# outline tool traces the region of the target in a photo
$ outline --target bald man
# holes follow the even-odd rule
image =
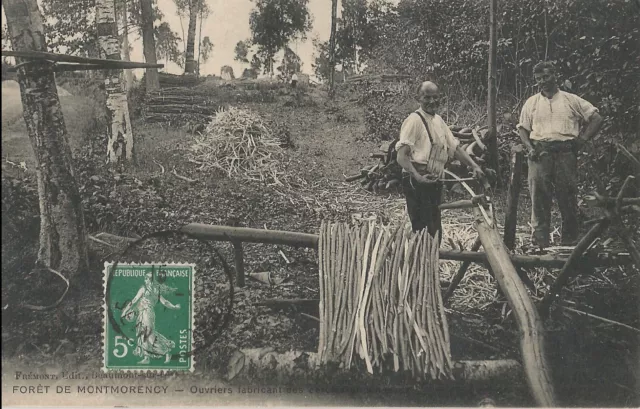
[[[455,138],[444,121],[437,113],[441,100],[441,96],[436,84],[430,81],[426,81],[419,85],[416,91],[416,98],[420,105],[419,109],[409,115],[402,124],[399,139],[395,146],[397,153],[397,161],[403,170],[403,179],[402,184],[407,204],[407,209],[412,225],[413,232],[427,228],[430,235],[435,236],[441,229],[441,218],[439,206],[441,202],[443,184],[440,180],[444,175],[445,164],[450,160],[455,157],[472,169],[474,176],[486,185],[486,176],[481,169],[459,145],[459,141]]]

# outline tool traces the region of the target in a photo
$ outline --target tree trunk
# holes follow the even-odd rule
[[[337,0],[332,0],[331,22],[330,41],[329,59],[330,71],[330,79],[329,77],[330,84],[329,95],[332,97],[334,93],[335,79],[335,59],[336,35],[337,13]]]
[[[198,39],[198,55],[196,68],[197,72],[197,77],[201,76],[200,75],[200,71],[201,65],[200,67],[201,59],[202,35],[202,28],[204,15],[203,14],[202,10],[201,8],[200,15],[200,21]]]
[[[71,278],[81,272],[86,271],[88,265],[86,234],[80,195],[76,183],[71,151],[69,146],[66,128],[56,87],[53,64],[44,62],[40,63],[16,57],[17,64],[26,64],[17,71],[17,79],[20,86],[24,118],[35,157],[40,213],[40,228],[38,257],[37,261],[39,265],[48,267],[64,274]],[[3,4],[13,49],[23,51],[48,51],[44,34],[43,19],[36,0],[5,0]]]
[[[107,149],[107,157],[108,163],[122,167],[125,163],[133,159],[133,136],[128,107],[127,96],[123,89],[123,69],[106,70],[105,87],[107,95],[108,134]],[[98,37],[101,57],[108,59],[120,60],[120,46],[116,35],[117,31],[114,4],[113,0],[96,0],[96,14]]]
[[[142,37],[145,62],[152,64],[157,64],[157,58],[153,24],[154,18],[152,4],[152,0],[140,0],[142,24]],[[159,81],[158,70],[155,68],[148,68],[145,73],[146,91],[153,91],[159,89]]]
[[[189,24],[188,28],[186,48],[185,63],[185,74],[195,74],[196,63],[195,60],[195,42],[197,21],[197,17],[199,9],[198,4],[198,0],[191,0],[190,4],[189,17]]]
[[[122,40],[122,47],[124,51],[123,55],[125,61],[131,61],[130,56],[129,36],[128,23],[128,12],[127,14],[128,0],[123,0],[121,4],[122,10],[123,29]],[[133,83],[133,72],[130,70],[124,70],[125,86],[125,91],[129,91],[132,87]]]
[[[497,0],[490,0],[490,32],[488,74],[488,133],[486,136],[489,153],[489,161],[490,167],[494,169],[500,175],[498,150],[497,141],[497,130],[496,107],[497,96],[496,73],[496,61],[497,37],[496,33],[497,25],[496,18]],[[499,176],[497,179],[497,186],[501,185]]]

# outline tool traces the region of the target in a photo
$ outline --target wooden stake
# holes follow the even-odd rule
[[[524,147],[521,145],[517,145],[512,148],[511,155],[511,171],[508,192],[507,207],[505,215],[504,240],[506,246],[509,250],[513,250],[515,245],[515,240],[517,221],[518,200],[520,195],[522,174],[524,158]]]
[[[445,302],[449,299],[464,277],[465,274],[472,261],[468,260],[463,262],[457,272],[454,276],[451,282],[444,295],[443,300]],[[473,245],[471,249],[472,252],[478,251],[482,244],[479,238],[477,238]]]

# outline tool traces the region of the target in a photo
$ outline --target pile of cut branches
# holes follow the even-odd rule
[[[191,122],[197,122],[201,123],[205,122],[219,109],[220,105],[205,93],[199,92],[192,88],[174,87],[170,88],[166,88],[147,93],[144,107],[142,111],[145,121],[150,122],[169,122],[180,125]]]
[[[319,359],[323,362],[340,362],[349,369],[356,353],[364,360],[369,373],[389,369],[408,372],[418,379],[451,379],[452,367],[448,326],[443,305],[438,274],[438,243],[424,230],[415,234],[403,223],[397,228],[378,226],[373,222],[354,226],[344,223],[329,223],[322,221],[319,244],[320,310]]]
[[[367,166],[361,169],[359,174],[345,177],[345,181],[349,182],[361,180],[361,184],[365,190],[376,193],[398,189],[401,185],[401,168],[396,161],[391,148],[391,143],[385,143],[380,146],[380,152],[371,153],[370,157],[379,159],[379,162],[371,166]]]
[[[379,152],[370,153],[370,157],[379,159],[379,162],[371,166],[367,166],[360,170],[359,174],[346,177],[345,180],[349,182],[360,180],[364,189],[376,193],[396,189],[401,185],[402,171],[396,160],[393,150],[394,141],[381,144]],[[484,168],[487,163],[487,148],[486,143],[487,127],[477,127],[473,128],[456,126],[452,125],[450,128],[454,136],[460,141],[460,145],[471,157],[474,161]],[[450,165],[456,167],[455,162]]]
[[[248,110],[231,107],[226,110],[220,109],[201,134],[195,136],[195,142],[191,147],[189,154],[191,161],[200,165],[199,170],[219,169],[229,177],[236,177],[247,180],[259,181],[269,184],[284,185],[285,179],[285,173],[283,169],[283,162],[285,158],[283,146],[287,143],[277,135],[259,115]]]
[[[488,133],[488,126],[479,127],[477,126],[473,128],[469,127],[464,127],[452,125],[450,128],[453,134],[460,142],[461,148],[467,152],[476,163],[482,166],[487,163],[487,156],[488,152],[486,144],[487,142],[486,137]]]

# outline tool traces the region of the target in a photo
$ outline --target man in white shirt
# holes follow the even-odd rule
[[[420,108],[408,116],[402,124],[399,140],[396,142],[397,162],[403,169],[403,179],[402,184],[407,203],[407,209],[414,231],[418,231],[426,227],[433,237],[441,229],[440,206],[442,195],[442,180],[446,163],[451,159],[455,157],[472,169],[475,177],[486,185],[487,181],[484,173],[481,169],[459,145],[459,141],[455,138],[446,124],[437,113],[440,104],[441,98],[437,85],[429,80],[419,85],[417,92],[417,99],[420,104]]]
[[[562,218],[561,244],[572,245],[576,243],[579,231],[577,197],[577,153],[580,147],[597,133],[601,127],[603,120],[598,111],[592,104],[576,95],[559,90],[557,85],[554,66],[548,62],[540,62],[534,68],[534,79],[541,88],[541,92],[529,98],[522,108],[518,129],[520,137],[528,152],[529,186],[532,203],[531,223],[534,230],[533,241],[541,249],[549,246],[551,208],[554,190]],[[581,130],[584,125],[584,131],[581,135]]]

